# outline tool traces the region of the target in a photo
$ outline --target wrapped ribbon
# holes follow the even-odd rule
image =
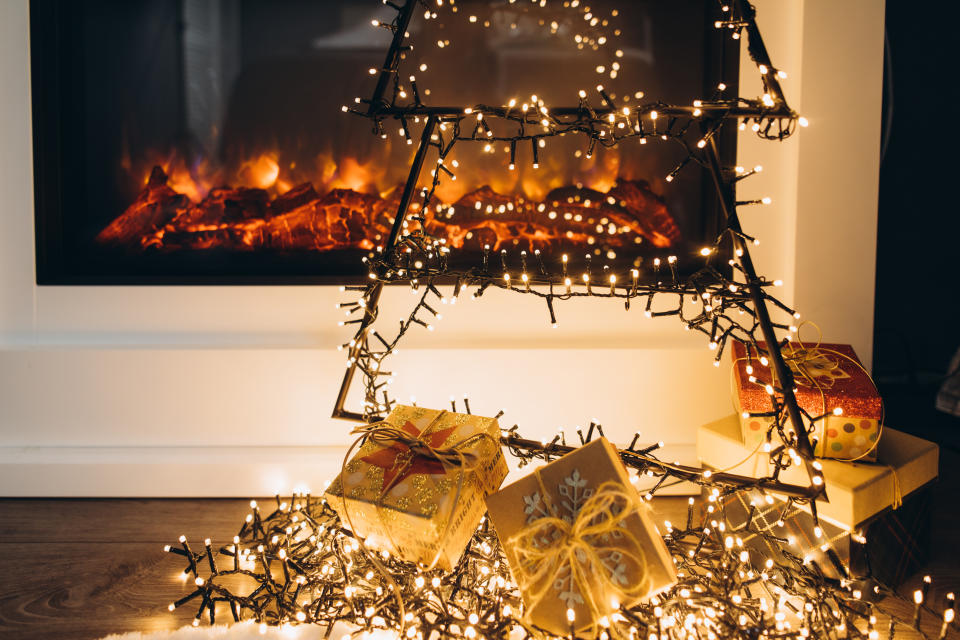
[[[572,521],[559,517],[539,474],[534,471],[551,515],[536,519],[506,540],[506,545],[512,548],[518,560],[517,565],[512,568],[519,583],[533,586],[525,591],[525,608],[527,617],[556,587],[557,581],[569,576],[571,590],[575,588],[592,614],[594,636],[599,618],[611,612],[611,596],[621,603],[636,598],[647,592],[651,581],[645,552],[639,541],[623,523],[639,507],[636,495],[617,482],[607,481],[598,486],[594,494],[588,498]],[[629,581],[616,580],[600,555],[608,551],[615,551],[635,566]]]
[[[831,389],[837,380],[852,378],[849,374],[841,368],[841,361],[845,361],[861,370],[876,388],[869,373],[856,359],[838,351],[821,347],[822,339],[822,331],[814,322],[805,321],[798,326],[795,344],[788,341],[781,345],[780,350],[785,363],[793,373],[794,381],[798,386],[816,389],[820,395],[822,408],[821,413],[826,414],[828,410],[825,390]],[[881,414],[877,437],[869,448],[862,453],[852,458],[833,458],[841,461],[852,462],[858,461],[870,455],[878,446],[883,429],[883,407],[881,399]],[[818,337],[814,346],[809,346],[800,339],[800,330],[809,323],[818,331]],[[826,442],[826,419],[821,419],[819,442]],[[778,384],[775,370],[771,367],[770,372],[774,386]],[[750,361],[749,354],[747,358],[739,358],[734,361],[734,365],[744,360]],[[735,384],[735,379],[732,374],[731,384]],[[756,382],[762,386],[763,382]]]
[[[819,340],[817,346],[811,347],[806,347],[798,340],[797,347],[792,343],[788,343],[781,347],[781,353],[785,362],[790,368],[794,375],[794,381],[799,385],[821,389],[827,389],[832,388],[836,380],[851,377],[841,369],[839,360],[830,356],[835,352],[819,348]],[[838,355],[849,360],[843,353]]]
[[[384,469],[384,482],[374,503],[392,547],[399,548],[389,533],[391,527],[382,514],[384,499],[397,484],[413,473],[437,474],[446,473],[454,468],[459,470],[457,487],[450,505],[450,511],[441,540],[445,539],[451,525],[462,491],[465,476],[481,464],[481,459],[468,449],[480,441],[487,440],[497,446],[496,440],[487,433],[477,432],[447,445],[446,441],[455,428],[434,432],[434,428],[441,424],[448,412],[442,410],[421,432],[408,420],[401,428],[386,421],[356,427],[350,434],[358,436],[348,449],[341,468],[341,478],[346,477],[347,466],[355,449],[369,440],[380,446],[379,450],[362,458],[366,462]],[[344,487],[344,514],[348,523],[353,528],[345,493]],[[427,569],[432,569],[438,561],[443,550],[441,545]]]
[[[456,488],[441,540],[445,539],[450,528],[463,488],[464,477],[481,463],[480,458],[472,452],[464,450],[483,440],[487,440],[497,446],[498,442],[488,434],[481,431],[446,445],[447,438],[455,429],[433,432],[448,412],[442,410],[421,432],[408,420],[401,428],[385,421],[355,427],[350,434],[358,436],[347,450],[341,468],[341,478],[345,478],[348,464],[355,449],[370,441],[380,446],[381,450],[364,458],[367,462],[384,468],[384,483],[374,503],[392,547],[396,550],[397,544],[388,534],[391,528],[382,513],[384,499],[394,487],[408,475],[419,472],[433,474],[456,468],[460,471]],[[359,535],[356,539],[361,548],[390,586],[399,606],[401,626],[405,628],[404,607],[399,588],[389,571],[379,560],[376,553],[370,550]],[[351,530],[355,530],[349,510],[345,485],[343,491],[343,514]],[[428,568],[432,569],[438,561],[443,551],[442,545],[438,545],[438,550]]]

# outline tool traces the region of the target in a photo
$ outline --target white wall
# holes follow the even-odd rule
[[[0,217],[0,495],[259,495],[299,484],[317,487],[335,470],[350,425],[328,419],[343,367],[343,355],[332,347],[348,339],[333,306],[343,295],[328,287],[36,287],[34,276],[27,0],[0,2]],[[764,143],[745,135],[740,146],[741,165],[765,164],[764,173],[743,183],[743,197],[771,195],[774,205],[743,214],[745,230],[763,239],[755,257],[761,274],[785,279],[784,298],[822,326],[828,338],[852,343],[868,364],[871,343],[882,49],[883,4],[870,0],[798,0],[788,3],[757,1],[760,25],[775,64],[791,74],[784,87],[791,104],[809,118],[812,126],[785,143]],[[647,440],[668,442],[667,457],[692,460],[695,427],[729,410],[729,372],[713,367],[703,339],[681,331],[675,319],[650,320],[608,300],[559,304],[560,329],[550,330],[544,306],[534,300],[495,291],[477,302],[447,308],[436,332],[412,332],[395,361],[397,396],[416,395],[419,403],[446,407],[449,396],[469,392],[475,412],[508,408],[506,419],[537,437],[598,418],[617,442],[639,429]],[[406,313],[410,293],[390,288],[382,317],[389,324]],[[745,74],[745,94],[756,93],[752,71]],[[856,103],[856,118],[842,109]]]

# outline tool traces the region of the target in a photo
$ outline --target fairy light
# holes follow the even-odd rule
[[[213,598],[227,602],[237,619],[257,619],[263,606],[275,607],[278,615],[263,624],[286,620],[327,626],[344,621],[359,626],[358,633],[391,628],[415,639],[420,628],[435,628],[438,639],[452,640],[469,627],[474,638],[491,638],[512,625],[526,628],[520,594],[513,583],[501,545],[487,518],[482,521],[469,547],[482,555],[461,564],[456,573],[421,570],[382,551],[375,566],[324,500],[297,493],[287,502],[277,497],[274,512],[252,525],[247,520],[233,544],[197,554],[167,544],[168,553],[190,560],[197,589],[167,607],[172,610],[191,601],[203,601],[196,623],[207,613],[214,622]],[[739,626],[751,625],[757,637],[774,637],[789,624],[803,638],[820,637],[859,618],[872,627],[875,623],[874,610],[858,590],[826,582],[809,555],[801,566],[777,555],[758,559],[743,545],[746,537],[761,537],[766,545],[780,545],[779,539],[759,522],[727,523],[711,507],[695,517],[695,499],[689,498],[687,524],[668,523],[666,544],[677,565],[678,585],[650,601],[624,609],[617,599],[610,602],[611,612],[598,624],[612,635],[634,638],[637,626],[665,631],[679,626],[695,637],[718,638],[719,611],[740,611]],[[697,477],[684,474],[684,467],[665,463],[636,447],[636,439],[619,454],[625,465],[644,474],[699,482],[708,488],[711,499],[725,491],[751,491],[749,484],[737,490],[727,477],[704,473]],[[555,457],[574,448],[567,445],[526,440],[513,428],[502,437],[505,448],[523,463]],[[236,545],[251,553],[253,567],[202,577],[204,554],[236,556]],[[764,574],[790,576],[789,580],[774,582],[772,601],[754,594],[744,576],[755,575],[752,563],[762,563]],[[248,587],[233,593],[231,580],[237,572],[272,585],[256,603],[247,597]],[[443,609],[436,608],[433,593],[456,583],[478,587],[455,590]],[[387,593],[387,574],[398,587],[406,608],[403,616]],[[264,571],[263,563],[284,559],[288,576]],[[918,608],[924,601],[931,582],[927,577],[914,595]],[[955,619],[951,598],[941,617],[945,626]],[[572,607],[565,613],[572,633],[578,619]],[[854,599],[868,606],[859,610],[838,604]],[[720,534],[721,546],[702,544]],[[284,595],[295,589],[304,596],[293,600]],[[592,426],[586,440],[603,430]],[[350,601],[353,611],[338,605]],[[221,560],[210,565],[229,566]],[[802,615],[817,610],[818,616]]]
[[[364,376],[366,384],[365,417],[372,418],[388,410],[393,401],[384,394],[383,378],[386,374],[380,370],[383,358],[394,352],[399,341],[410,328],[426,323],[433,314],[431,305],[441,297],[432,291],[434,279],[440,276],[455,278],[458,288],[471,287],[475,299],[492,286],[545,299],[554,326],[554,301],[582,296],[609,297],[622,300],[628,308],[632,299],[643,298],[646,316],[672,315],[680,317],[685,328],[702,332],[709,338],[709,347],[717,352],[718,363],[728,339],[755,341],[758,330],[755,311],[744,305],[744,292],[748,285],[721,277],[717,283],[708,285],[705,298],[701,285],[694,286],[694,278],[683,279],[678,274],[676,257],[671,257],[664,265],[659,258],[653,261],[652,283],[640,282],[638,270],[604,272],[598,282],[608,281],[611,288],[599,287],[594,289],[589,267],[583,272],[564,256],[560,265],[543,260],[543,268],[529,268],[505,257],[503,265],[492,264],[487,248],[481,266],[470,270],[452,270],[434,250],[432,242],[419,223],[411,222],[403,241],[420,257],[420,268],[405,262],[402,277],[389,246],[370,260],[371,288],[387,282],[410,282],[418,302],[412,313],[401,324],[400,332],[393,338],[371,333],[371,328],[362,320],[349,348],[354,367]],[[493,153],[505,149],[510,153],[510,168],[516,170],[516,143],[530,139],[534,166],[542,163],[537,150],[544,148],[545,138],[573,133],[590,137],[586,157],[590,158],[596,145],[612,146],[631,136],[639,137],[640,142],[677,139],[681,130],[694,134],[695,128],[685,127],[692,118],[702,117],[704,122],[719,114],[744,128],[748,126],[764,138],[781,139],[790,135],[794,123],[804,126],[785,104],[781,95],[770,90],[758,100],[743,99],[741,107],[731,110],[728,102],[705,98],[694,102],[692,107],[674,107],[660,103],[641,104],[642,92],[633,94],[637,101],[628,108],[615,107],[601,84],[598,88],[600,99],[588,96],[586,91],[578,91],[580,106],[571,112],[552,106],[548,109],[537,96],[518,107],[517,98],[511,99],[506,107],[497,108],[469,106],[441,116],[444,143],[468,141],[467,135],[459,138],[460,124],[469,117],[471,130],[479,121],[496,129],[496,148],[486,135],[477,137],[486,153]],[[703,554],[717,553],[710,545],[703,545],[695,552],[690,548],[677,546],[672,549],[685,575],[681,583],[691,597],[704,590],[719,603],[729,606],[733,597],[753,599],[749,594],[730,592],[727,585],[740,584],[739,572],[748,573],[753,569],[738,561],[742,554],[734,538],[731,549],[737,549],[728,566],[706,577],[700,573],[696,561]],[[663,479],[669,477],[727,489],[739,486],[735,477],[728,474],[709,474],[676,466],[668,468],[634,451],[624,462]],[[777,569],[795,576],[802,574],[805,580],[792,580],[790,589],[801,589],[791,595],[815,604],[818,611],[839,610],[831,599],[843,596],[832,587],[823,586],[813,571],[807,567],[777,565]],[[712,620],[715,616],[692,609],[685,601],[671,594],[663,594],[656,606],[682,626],[688,624],[703,631],[702,637],[717,638],[720,630],[695,620]],[[387,95],[372,104],[385,105],[381,110],[362,114],[377,120],[392,117],[401,109],[408,115],[427,117],[428,113],[417,98],[413,103],[399,103]],[[516,433],[506,446],[523,461],[562,453],[553,444],[550,455],[539,442],[521,445]],[[731,3],[724,12],[724,29],[730,28],[734,38],[753,24],[753,14],[741,15],[741,3]],[[719,130],[708,130],[697,137],[683,139],[701,161],[712,153],[710,139]],[[434,172],[432,185],[422,189],[423,200],[416,211],[429,212],[434,191],[444,173],[442,169]],[[498,615],[511,616],[522,610],[517,600],[507,604],[501,602],[479,610],[494,612],[494,625]],[[695,530],[699,540],[705,527],[694,522],[686,527],[672,529],[670,539],[689,541]],[[637,615],[661,636],[654,610],[641,607],[629,613],[635,621]],[[482,617],[473,628],[478,637],[496,637],[501,634]],[[768,621],[765,615],[750,620],[760,629],[769,629],[773,635],[776,624],[784,625],[785,620]],[[585,45],[601,36],[579,28],[575,43]],[[468,584],[487,584],[484,573],[467,568]],[[787,308],[769,294],[765,286],[759,290],[760,299],[779,309]],[[691,314],[686,302],[692,294],[704,302],[701,308]],[[800,634],[804,637],[816,636],[827,627],[803,626]],[[571,0],[568,8],[582,16],[589,12],[579,1]],[[840,627],[844,619],[827,614],[822,623]],[[655,299],[681,299],[678,307],[652,303]],[[785,410],[779,409],[773,419],[775,426],[786,422]],[[762,60],[767,76],[779,76],[774,66]],[[718,251],[718,246],[705,247],[700,257],[708,258]],[[519,276],[524,286],[513,286],[508,266]],[[734,247],[734,256],[743,258],[747,241]],[[573,278],[579,275],[587,289],[573,289]],[[469,24],[487,25],[490,21],[472,15]],[[588,27],[595,18],[598,26],[606,18],[592,15],[583,24]],[[778,399],[790,397],[792,390],[775,390]],[[604,63],[604,72],[621,71],[612,63]],[[366,316],[378,307],[373,300],[362,314]],[[814,475],[811,480],[813,487],[823,483],[822,476]],[[720,582],[728,569],[732,579],[727,583]],[[402,578],[407,570],[391,564]],[[387,621],[395,619],[387,611],[380,614]],[[628,277],[633,285],[616,287],[617,282],[627,282]],[[812,585],[809,592],[802,590],[800,584]],[[495,537],[487,541],[497,550]],[[799,454],[793,449],[791,459],[799,459]],[[734,175],[743,177],[747,172],[739,170]],[[564,286],[555,291],[552,287],[561,282]],[[811,620],[803,623],[810,625],[821,624]],[[721,92],[727,89],[722,83],[717,89]],[[669,180],[679,175],[675,169]],[[509,574],[500,576],[508,582]],[[430,628],[446,628],[441,624]],[[355,553],[354,562],[361,561]],[[373,290],[367,287],[365,296]],[[769,281],[756,279],[766,285]]]

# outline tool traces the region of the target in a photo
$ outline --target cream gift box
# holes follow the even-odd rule
[[[852,529],[897,502],[898,496],[904,497],[935,479],[938,474],[938,448],[936,444],[885,426],[878,447],[878,462],[848,462],[826,459],[819,461],[822,466],[829,502],[818,501],[818,514],[840,525]],[[772,468],[768,455],[759,447],[748,447],[743,443],[739,418],[734,414],[726,418],[701,426],[698,431],[697,446],[698,457],[704,465],[736,474],[759,478],[770,475]],[[779,479],[788,484],[809,485],[806,469],[801,465],[793,465],[780,472]]]
[[[829,500],[816,503],[820,522],[814,522],[808,506],[773,498],[775,492],[739,491],[722,498],[718,506],[729,527],[740,530],[749,519],[754,528],[774,536],[782,542],[771,544],[763,536],[753,535],[745,542],[766,557],[776,556],[785,551],[816,564],[825,576],[837,579],[874,580],[891,587],[896,587],[925,564],[929,551],[929,523],[932,505],[930,483],[937,477],[938,449],[934,443],[885,427],[878,451],[879,463],[859,463],[821,459]],[[704,466],[752,477],[768,476],[771,470],[768,456],[759,446],[747,446],[742,442],[738,417],[729,417],[700,427],[698,434],[698,453]],[[804,485],[809,483],[804,467],[794,465],[780,472],[779,479],[785,483]],[[861,589],[865,594],[870,582]]]

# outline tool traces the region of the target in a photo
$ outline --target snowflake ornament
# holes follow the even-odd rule
[[[572,525],[583,506],[595,493],[593,488],[588,487],[588,481],[576,468],[557,485],[557,493],[561,499],[554,505],[558,513],[550,513],[552,501],[548,504],[539,491],[523,497],[527,525],[543,517],[556,517]],[[598,555],[612,583],[624,586],[628,584],[627,569],[622,552],[615,549],[606,549]],[[560,600],[564,602],[568,608],[572,608],[577,604],[584,604],[584,600],[571,577],[570,567],[564,567],[553,583],[552,587]],[[536,541],[540,547],[547,547],[557,542],[561,532],[555,530],[550,534],[545,534]],[[622,534],[617,531],[587,538],[592,543],[595,538],[598,547],[614,538],[621,538]],[[574,557],[586,567],[588,562],[586,554],[578,550]]]

